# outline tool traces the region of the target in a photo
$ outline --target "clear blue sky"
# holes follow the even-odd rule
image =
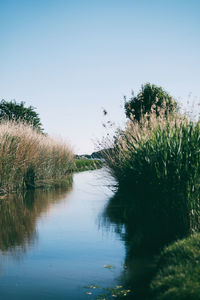
[[[200,95],[200,0],[194,0],[69,0],[0,0],[0,68],[0,99],[23,101],[37,108],[46,132],[52,135],[60,136],[67,139],[74,147],[75,153],[91,153],[94,148],[92,139],[101,137],[104,132],[101,125],[103,120],[102,107],[108,110],[110,118],[118,123],[123,121],[123,95],[130,96],[131,89],[137,92],[142,84],[148,82],[154,83],[163,87],[171,94],[185,103],[190,93],[199,99]]]

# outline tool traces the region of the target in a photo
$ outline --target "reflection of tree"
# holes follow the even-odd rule
[[[103,216],[104,225],[108,228],[109,224],[113,224],[117,232],[125,243],[126,248],[125,269],[121,277],[122,283],[121,284],[134,291],[134,296],[132,295],[130,299],[146,299],[147,288],[155,270],[156,255],[162,247],[177,238],[181,238],[187,234],[189,227],[174,213],[170,219],[168,215],[157,210],[157,208],[148,207],[148,197],[155,197],[155,202],[160,201],[166,202],[163,194],[157,195],[146,192],[134,195],[118,191],[109,201]],[[182,200],[178,195],[172,195],[177,198],[177,202]],[[145,206],[141,207],[144,202]],[[145,200],[141,197],[146,197]]]
[[[65,187],[59,187],[54,189],[50,189],[46,190],[40,189],[33,191],[29,191],[24,195],[13,195],[6,199],[2,199],[0,202],[0,250],[4,252],[11,251],[16,252],[14,251],[25,250],[27,246],[29,246],[36,236],[36,224],[37,220],[43,212],[47,211],[50,206],[54,203],[59,201],[64,198],[71,188],[72,184],[72,178],[70,175],[67,179],[67,183]]]

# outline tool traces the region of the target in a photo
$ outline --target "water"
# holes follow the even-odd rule
[[[97,285],[102,288],[116,286],[120,281],[120,277],[124,270],[125,248],[124,243],[116,232],[114,224],[103,224],[102,215],[109,200],[114,194],[108,186],[114,184],[104,168],[100,170],[91,171],[75,174],[73,178],[73,184],[69,179],[69,187],[49,191],[41,190],[27,193],[26,197],[18,196],[13,196],[8,199],[1,199],[0,205],[0,299],[6,300],[59,299],[95,299],[96,289],[92,289],[92,295],[87,294],[89,290],[84,286]]]

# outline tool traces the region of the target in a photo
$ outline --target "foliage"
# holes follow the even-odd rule
[[[125,110],[126,116],[130,119],[134,118],[133,119],[139,122],[140,121],[142,116],[147,113],[149,114],[153,109],[158,117],[160,113],[160,109],[165,109],[166,114],[170,112],[175,111],[177,107],[177,104],[173,98],[161,87],[147,83],[148,84],[142,85],[141,90],[136,97],[134,94],[130,100],[125,102]]]
[[[130,299],[129,297],[132,295],[131,290],[123,287],[124,286],[118,285],[117,285],[114,287],[110,287],[104,288],[99,286],[95,284],[92,284],[88,286],[84,286],[84,288],[88,290],[86,293],[88,295],[95,296],[95,299],[100,300],[106,300],[115,298],[120,299]]]
[[[183,300],[195,300],[200,299],[200,282],[199,284],[200,272],[199,264],[200,262],[200,234],[196,233],[186,239],[180,240],[172,244],[164,249],[160,257],[158,264],[158,268],[159,270],[151,284],[152,299],[159,300],[166,300],[170,299]]]
[[[73,154],[69,146],[66,145],[40,133],[32,128],[28,125],[23,123],[18,123],[10,121],[0,123],[0,192],[1,194],[22,188],[33,188],[42,184],[42,182],[54,179],[55,180],[60,179],[72,170],[74,161]]]
[[[30,106],[29,107],[25,107],[25,102],[22,102],[18,103],[15,101],[8,101],[2,100],[0,103],[0,120],[8,120],[19,121],[24,122],[39,130],[39,131],[43,131],[39,116],[34,107]]]

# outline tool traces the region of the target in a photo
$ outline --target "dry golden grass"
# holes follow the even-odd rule
[[[73,155],[72,150],[69,146],[65,144],[38,132],[37,130],[33,130],[30,126],[22,123],[10,122],[4,122],[0,124],[0,193],[6,193],[22,187],[34,187],[39,180],[56,179],[66,174],[72,169],[73,163]]]

